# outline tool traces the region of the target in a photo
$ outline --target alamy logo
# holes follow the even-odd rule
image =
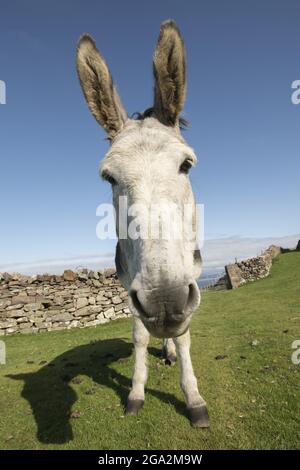
[[[117,220],[118,234],[118,238],[135,240],[139,239],[146,240],[182,240],[187,243],[186,247],[194,250],[196,241],[200,249],[203,245],[204,235],[204,204],[186,204],[180,205],[166,201],[161,201],[160,204],[154,204],[146,205],[139,202],[128,206],[127,196],[121,196],[118,198],[117,211],[112,204],[100,204],[97,208],[96,215],[102,218],[97,224],[96,233],[99,239],[116,239],[115,225]]]
[[[6,346],[4,342],[5,341],[0,341],[0,365],[5,365],[6,363]]]
[[[300,80],[296,80],[292,83],[291,88],[295,90],[292,94],[291,96],[291,100],[294,105],[296,105],[300,104]]]
[[[4,81],[0,80],[0,104],[6,104],[6,85]]]
[[[293,364],[298,365],[300,364],[300,340],[295,340],[292,344],[292,349],[296,350],[292,353],[291,357],[291,360]]]

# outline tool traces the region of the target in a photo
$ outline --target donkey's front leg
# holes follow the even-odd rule
[[[181,377],[180,381],[181,387],[184,393],[191,424],[196,427],[209,427],[209,418],[206,403],[199,393],[197,384],[197,380],[194,374],[193,368],[190,355],[190,333],[189,329],[184,335],[174,338],[180,363],[180,371]]]
[[[133,337],[135,352],[135,362],[132,381],[132,388],[128,397],[126,409],[126,414],[136,414],[143,405],[144,403],[144,388],[147,378],[147,348],[149,341],[149,333],[144,326],[141,320],[135,317],[134,320],[133,333]]]

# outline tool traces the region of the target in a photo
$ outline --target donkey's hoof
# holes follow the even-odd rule
[[[134,400],[129,399],[127,402],[126,409],[126,415],[136,415],[143,406],[144,404],[144,400],[140,399],[132,399]]]
[[[203,404],[202,405],[188,409],[190,421],[193,427],[202,428],[206,428],[210,426],[209,419],[208,411],[206,406],[207,405]]]
[[[164,362],[165,365],[170,366],[174,366],[176,363],[177,359],[176,355],[168,355],[168,357],[165,357]]]

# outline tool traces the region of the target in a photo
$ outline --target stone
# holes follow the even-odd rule
[[[109,319],[110,318],[115,314],[114,308],[112,306],[111,308],[106,310],[106,311],[103,312],[105,318]]]
[[[95,320],[90,321],[85,324],[86,327],[95,326],[99,325],[99,323],[100,325],[102,321],[101,319],[99,320],[95,319]]]
[[[33,304],[28,304],[24,306],[24,311],[28,312],[31,311],[36,311],[44,308],[44,306],[40,303],[31,303]]]
[[[243,278],[241,270],[237,264],[230,264],[232,265],[228,265],[225,267],[228,278],[230,283],[230,287],[233,289],[237,288],[246,282]]]
[[[81,297],[77,299],[76,304],[76,308],[79,309],[84,307],[88,305],[89,303],[87,298],[85,297]]]
[[[5,290],[1,292],[1,297],[3,300],[6,299],[10,299],[11,297],[11,292],[7,289],[5,289]]]
[[[123,303],[115,305],[115,312],[118,312],[127,306],[127,303]]]
[[[19,330],[15,327],[11,327],[6,329],[6,333],[7,335],[12,334],[17,332]]]
[[[88,275],[87,270],[80,270],[77,274],[79,280],[82,281],[86,281],[88,279]]]
[[[79,326],[80,324],[81,323],[77,320],[72,320],[70,324],[69,323],[68,328],[75,328]]]
[[[9,273],[5,272],[2,274],[2,278],[6,283],[10,281],[11,279],[11,275],[10,277]]]
[[[103,307],[100,305],[93,305],[95,306],[91,306],[90,310],[91,312],[96,314],[103,311]]]
[[[91,289],[88,287],[84,287],[86,288],[80,288],[76,290],[76,292],[75,297],[79,298],[80,297],[86,297],[88,293],[89,294],[91,293]]]
[[[96,300],[97,304],[98,303],[102,301],[107,301],[107,299],[104,294],[105,293],[101,292],[97,295]]]
[[[16,323],[17,321],[17,324],[26,322],[30,321],[28,319],[28,317],[19,317],[21,318],[17,318]]]
[[[46,329],[51,326],[51,322],[48,322],[38,321],[34,323],[37,328],[40,329]]]
[[[19,326],[19,327],[21,330],[26,328],[30,328],[32,327],[32,323],[28,322],[26,323],[21,323]]]
[[[2,329],[6,329],[14,327],[17,323],[16,320],[15,320],[11,319],[13,320],[1,321],[0,324],[0,328]]]
[[[77,275],[74,271],[70,270],[65,270],[63,274],[63,279],[66,281],[73,282],[77,279]]]
[[[73,317],[70,313],[66,312],[64,313],[60,313],[50,317],[51,321],[56,322],[65,322],[69,321],[73,319]]]
[[[52,324],[51,329],[53,331],[58,331],[66,329],[66,324],[58,322],[56,322]]]
[[[123,318],[127,318],[127,315],[123,313],[118,313],[118,314],[112,317],[112,318],[110,319],[115,320]]]
[[[102,306],[106,306],[111,305],[111,301],[105,298],[101,299],[103,300],[97,301],[97,305],[98,304]]]
[[[20,304],[15,304],[11,305],[6,308],[6,311],[17,310],[23,308],[24,304],[22,303]]]
[[[93,308],[88,306],[86,307],[85,307],[78,309],[74,312],[74,316],[77,317],[82,316],[86,316],[91,314],[91,308]]]
[[[12,297],[12,305],[23,304],[30,304],[35,303],[36,299],[35,296],[19,295]]]
[[[32,328],[26,328],[25,330],[25,328],[21,330],[20,331],[21,334],[27,334],[36,333],[38,332],[38,328],[30,327]]]
[[[84,316],[80,319],[81,322],[85,324],[86,323],[90,321],[95,319],[96,317],[96,315],[94,314],[90,314],[92,315]]]
[[[0,309],[6,309],[6,307],[10,306],[11,302],[11,301],[7,299],[8,300],[0,300]],[[1,294],[0,292],[0,296],[1,298]]]
[[[113,304],[117,305],[118,304],[122,303],[122,301],[120,297],[118,296],[114,296],[116,297],[112,297],[112,300]]]
[[[35,322],[44,320],[46,317],[44,313],[40,312],[35,312],[34,314],[28,315],[28,320],[31,322]]]
[[[17,318],[24,317],[24,311],[20,309],[21,310],[14,310],[6,311],[5,314],[6,318]]]

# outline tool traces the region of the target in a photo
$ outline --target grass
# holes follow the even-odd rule
[[[258,449],[294,449],[300,447],[300,366],[291,363],[292,342],[300,337],[300,252],[283,254],[276,259],[269,277],[233,291],[204,292],[200,310],[194,317],[192,325],[192,353],[195,372],[199,380],[200,391],[207,401],[211,419],[211,428],[204,430],[190,428],[182,395],[179,386],[178,365],[171,368],[163,365],[160,359],[160,341],[152,338],[149,350],[149,377],[144,408],[137,417],[124,417],[123,408],[129,389],[133,363],[131,337],[131,323],[127,320],[121,320],[94,328],[5,338],[8,364],[0,366],[0,449]],[[216,361],[217,355],[227,356]],[[255,346],[250,344],[255,340],[259,343]]]

